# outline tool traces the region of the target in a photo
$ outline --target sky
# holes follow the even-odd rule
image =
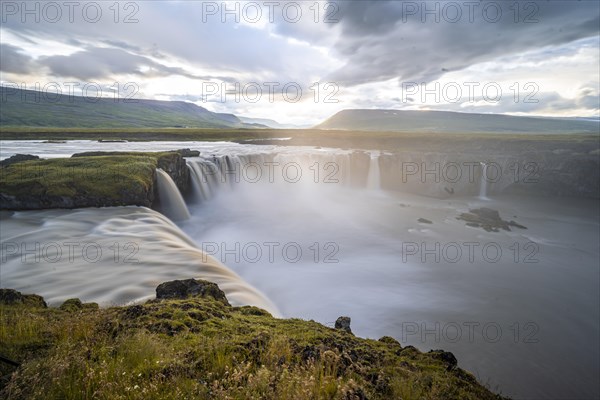
[[[213,111],[303,125],[315,124],[346,108],[415,109],[526,115],[595,117],[599,116],[600,54],[600,1],[491,1],[235,1],[0,1],[0,80],[3,85],[62,94],[189,101]]]

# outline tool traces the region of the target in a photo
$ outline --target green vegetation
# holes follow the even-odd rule
[[[0,168],[0,194],[3,199],[3,207],[14,209],[62,208],[100,206],[140,205],[151,206],[153,200],[154,176],[157,167],[176,163],[181,157],[176,152],[141,153],[107,153],[107,155],[92,155],[79,157],[22,161]]]
[[[194,297],[183,300],[151,300],[142,305],[98,309],[92,306],[73,307],[75,301],[62,308],[36,308],[24,304],[0,305],[0,354],[21,363],[19,367],[0,363],[0,398],[18,399],[287,399],[502,399],[476,382],[472,375],[456,367],[445,352],[422,353],[410,346],[404,348],[392,338],[386,337],[378,341],[365,339],[309,321],[297,319],[276,319],[256,307],[233,307],[211,298]]]
[[[105,157],[83,157],[25,161],[1,169],[0,182],[0,192],[11,195],[37,195],[68,196],[73,197],[79,194],[83,194],[114,198],[119,198],[121,192],[129,190],[148,189],[152,184],[152,178],[157,163],[156,158],[145,156],[109,156]]]
[[[0,92],[2,107],[0,107],[0,125],[5,126],[77,127],[93,128],[99,126],[111,128],[144,127],[199,127],[206,128],[253,127],[243,123],[235,115],[215,113],[189,102],[148,100],[140,99],[97,98],[54,94],[0,86]]]

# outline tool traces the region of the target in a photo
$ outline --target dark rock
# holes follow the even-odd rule
[[[506,231],[510,231],[510,225],[522,229],[527,229],[526,227],[513,221],[508,222],[502,219],[498,211],[484,207],[477,209],[472,209],[467,213],[463,213],[456,219],[465,221],[467,226],[475,227],[479,227],[489,232],[499,232],[499,228]]]
[[[191,186],[190,183],[190,174],[185,159],[178,153],[168,153],[158,159],[157,168],[160,168],[168,174],[173,180],[182,194],[187,194]]]
[[[7,305],[23,305],[28,307],[43,308],[47,308],[47,305],[42,296],[37,295],[33,294],[23,294],[20,292],[13,289],[0,289],[0,304]]]
[[[65,301],[59,308],[64,311],[72,312],[75,311],[80,310],[83,308],[83,304],[80,299],[76,298],[72,298]]]
[[[72,298],[67,300],[58,308],[64,311],[71,312],[82,310],[95,310],[99,309],[98,304],[93,302],[87,303],[82,303],[80,299],[76,298]]]
[[[24,304],[27,306],[39,308],[47,308],[47,305],[43,297],[39,295],[33,294],[26,294],[24,295],[23,296],[24,300]]]
[[[346,316],[340,316],[335,322],[335,329],[342,330],[348,333],[352,334],[351,327],[350,329],[351,318]]]
[[[175,152],[176,152],[180,154],[183,157],[197,157],[200,155],[200,151],[196,150],[191,150],[188,148],[184,148],[186,149],[172,150],[170,151]]]
[[[24,154],[16,154],[4,160],[0,161],[0,167],[5,167],[19,162],[39,159],[39,156],[30,155]]]
[[[124,311],[125,316],[131,319],[134,319],[147,314],[147,312],[145,308],[141,305],[132,305],[134,306],[127,307]]]
[[[316,347],[312,345],[311,345],[304,347],[301,352],[301,356],[303,361],[316,360],[320,359],[320,350]]]
[[[419,223],[432,224],[432,221],[429,220],[424,218],[420,218],[417,220]]]
[[[455,369],[457,365],[457,360],[453,353],[442,350],[432,350],[427,353],[429,354],[434,358],[440,360],[446,364],[448,372],[449,371]]]
[[[13,289],[0,289],[0,304],[9,305],[22,304],[23,302],[23,298],[21,293]]]
[[[161,283],[156,289],[156,295],[157,299],[185,299],[191,297],[210,297],[229,305],[228,301],[223,291],[214,283],[203,280],[189,279],[184,280],[177,280]]]
[[[512,220],[508,222],[508,225],[516,227],[522,229],[526,229],[528,228],[524,226],[520,224],[519,224],[513,220]]]

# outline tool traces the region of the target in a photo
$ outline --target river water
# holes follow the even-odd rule
[[[188,159],[206,179],[196,172],[195,193],[187,199],[188,216],[178,211],[177,225],[153,211],[138,207],[2,213],[1,236],[4,253],[12,251],[0,270],[0,285],[41,294],[55,302],[77,296],[87,301],[116,304],[149,298],[157,284],[167,279],[202,277],[219,283],[234,304],[254,304],[268,309],[276,315],[313,319],[330,326],[340,314],[350,316],[355,335],[376,338],[387,335],[425,351],[439,348],[454,352],[460,364],[492,389],[516,398],[598,398],[600,297],[598,204],[596,200],[487,195],[442,200],[405,193],[381,191],[377,183],[377,152],[371,153],[366,187],[354,187],[345,179],[326,181],[331,163],[342,167],[348,150],[258,146],[223,143],[142,142],[101,144],[108,150],[137,151],[166,150],[187,147],[200,150],[205,157]],[[136,264],[122,263],[132,248],[121,248],[117,263],[113,249],[95,263],[75,252],[75,261],[32,260],[7,247],[7,243],[60,243],[76,239],[106,246],[137,243]],[[97,142],[82,141],[54,144],[3,141],[1,159],[18,152],[52,158],[100,148]],[[528,228],[496,232],[470,227],[456,218],[461,212],[484,206],[498,210],[502,218],[515,220]],[[214,173],[229,161],[221,156],[229,154],[234,160],[261,165],[275,161],[273,179],[229,176]],[[296,181],[287,170],[283,180],[278,174],[285,163],[296,163],[305,177]],[[333,176],[343,177],[343,167]],[[433,223],[418,222],[421,217]]]

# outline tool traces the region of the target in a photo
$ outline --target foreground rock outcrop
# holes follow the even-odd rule
[[[135,399],[189,398],[194,399],[389,399],[412,398],[441,399],[503,399],[478,383],[471,374],[459,368],[453,354],[438,349],[423,353],[411,346],[403,347],[397,340],[386,336],[377,341],[359,338],[348,334],[350,318],[340,319],[340,329],[332,329],[315,322],[296,319],[276,319],[257,307],[232,307],[225,301],[219,288],[209,282],[191,279],[163,283],[156,289],[159,297],[143,304],[99,309],[72,298],[59,308],[44,308],[41,303],[29,303],[11,300],[18,292],[5,289],[0,293],[0,323],[2,327],[0,348],[0,397],[14,399],[60,399],[64,398]]]

